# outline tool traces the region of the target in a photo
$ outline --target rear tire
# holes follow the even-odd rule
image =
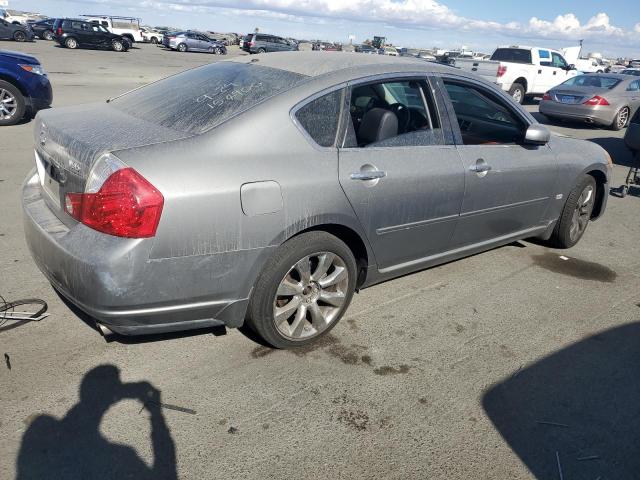
[[[27,38],[26,34],[24,32],[20,31],[16,31],[13,36],[13,39],[17,42],[25,42]]]
[[[69,48],[70,49],[74,49],[78,48],[78,43],[76,39],[71,37],[69,38],[67,38],[64,43],[65,47]]]
[[[247,325],[267,343],[276,348],[292,348],[305,346],[325,335],[337,324],[347,309],[355,291],[357,268],[354,255],[346,244],[336,237],[326,232],[312,231],[293,238],[281,245],[267,261],[255,284],[247,314]],[[302,271],[308,266],[306,274]]]
[[[262,48],[259,48],[258,51],[259,55],[261,53],[266,53],[266,49]]]
[[[573,247],[582,237],[587,228],[595,204],[596,194],[596,183],[594,177],[585,174],[571,192],[568,197],[560,217],[548,242],[554,248],[565,249]]]
[[[526,91],[523,85],[522,85],[518,83],[513,83],[509,91],[509,95],[519,104],[523,104],[525,97]]]
[[[177,50],[182,53],[187,52],[188,48],[186,44],[182,43],[177,46]]]
[[[6,81],[0,80],[0,126],[4,126],[13,125],[19,122],[24,116],[26,109],[26,101],[19,89],[12,84]]]
[[[625,106],[620,109],[616,115],[610,127],[611,130],[617,131],[621,130],[626,127],[629,121],[630,115],[630,111],[629,107]]]

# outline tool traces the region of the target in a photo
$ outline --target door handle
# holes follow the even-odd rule
[[[479,162],[469,167],[469,170],[476,173],[483,173],[492,170],[492,166],[485,163]]]
[[[355,180],[363,180],[361,181],[373,180],[382,178],[386,176],[386,171],[374,170],[376,171],[355,172],[350,174],[350,179]]]

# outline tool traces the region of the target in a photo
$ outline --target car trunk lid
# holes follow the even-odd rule
[[[69,216],[64,214],[65,194],[73,192],[83,192],[88,175],[95,161],[105,153],[153,144],[171,141],[192,136],[187,133],[177,131],[136,118],[113,108],[106,104],[91,104],[56,110],[43,111],[38,114],[34,130],[35,158],[45,201],[59,218],[66,223],[72,222]]]

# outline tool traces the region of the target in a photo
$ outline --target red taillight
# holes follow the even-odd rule
[[[545,94],[543,95],[542,100],[546,101],[551,100],[551,96],[550,96],[549,92],[545,92],[547,93],[543,93]]]
[[[497,73],[497,77],[501,77],[504,76],[507,70],[507,66],[501,65],[498,68]]]
[[[56,31],[56,35],[59,36],[61,36],[63,33],[63,31],[61,27],[58,27]]]
[[[255,46],[255,42],[251,41],[252,42],[248,42],[248,45],[251,47]]]
[[[592,106],[606,106],[610,105],[608,101],[604,98],[597,95],[584,102],[585,105]]]
[[[65,198],[65,209],[71,216],[89,227],[98,231],[120,237],[137,238],[154,237],[160,218],[164,201],[162,194],[150,183],[132,168],[125,168],[112,173],[96,193],[68,193]]]

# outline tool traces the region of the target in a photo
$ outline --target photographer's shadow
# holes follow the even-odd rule
[[[123,383],[120,378],[119,369],[112,365],[101,365],[88,372],[83,379],[80,388],[80,401],[60,420],[48,415],[41,415],[34,420],[24,434],[17,461],[17,479],[125,479],[177,479],[175,446],[161,411],[160,392],[147,382]],[[154,463],[149,467],[138,455],[132,447],[111,442],[101,435],[99,428],[102,418],[111,406],[125,399],[137,399],[150,411],[151,435]]]

